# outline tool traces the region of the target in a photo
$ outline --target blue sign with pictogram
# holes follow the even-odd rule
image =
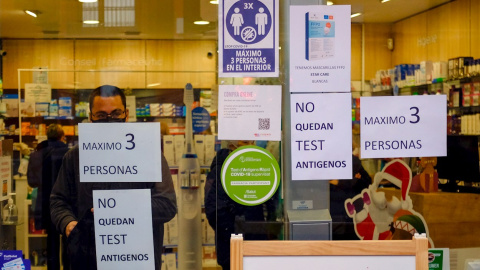
[[[221,24],[219,38],[219,77],[274,77],[278,76],[278,0],[224,0],[220,2],[219,13],[219,21]]]

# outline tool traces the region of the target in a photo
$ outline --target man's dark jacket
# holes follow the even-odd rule
[[[35,228],[38,230],[43,229],[47,229],[50,222],[51,222],[50,213],[49,197],[61,166],[63,157],[68,150],[69,150],[66,144],[57,140],[46,140],[38,144],[33,154],[31,152],[27,173],[27,179],[28,183],[31,187],[38,188],[37,197],[34,203],[35,204],[34,213]]]

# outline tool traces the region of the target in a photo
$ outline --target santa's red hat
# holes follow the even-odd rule
[[[406,202],[408,192],[410,188],[411,182],[411,171],[408,165],[403,162],[404,161],[398,160],[393,160],[385,165],[381,175],[383,179],[385,179],[389,181],[401,189],[401,196],[402,202]]]

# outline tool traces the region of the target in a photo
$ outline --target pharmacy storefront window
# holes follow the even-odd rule
[[[252,0],[169,2],[161,1],[101,1],[93,3],[76,2],[46,10],[21,5],[0,7],[0,97],[0,168],[2,220],[0,225],[1,265],[39,269],[118,269],[124,266],[142,269],[228,269],[239,265],[231,244],[232,235],[246,243],[268,243],[278,250],[291,250],[278,246],[295,240],[336,243],[331,250],[352,250],[355,245],[411,239],[416,233],[425,235],[430,269],[469,268],[478,258],[478,199],[479,167],[478,138],[479,54],[477,46],[466,46],[478,33],[469,11],[480,9],[479,2],[466,0],[446,1],[422,10],[411,10],[407,17],[391,11],[394,1],[368,8],[378,14],[389,14],[389,19],[369,19],[370,13],[351,18],[358,5],[304,5],[302,1]],[[447,34],[459,32],[458,25],[469,25],[460,37]],[[346,247],[343,240],[359,240]],[[272,266],[254,260],[253,265]],[[246,257],[244,268],[252,266]]]

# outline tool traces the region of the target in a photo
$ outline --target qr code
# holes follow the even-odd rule
[[[261,130],[269,130],[270,128],[270,118],[259,118],[258,121],[258,129]]]

